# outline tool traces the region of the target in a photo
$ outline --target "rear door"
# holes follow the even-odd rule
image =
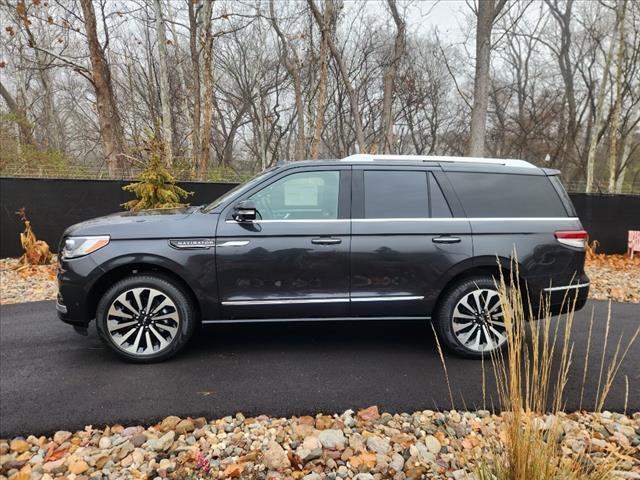
[[[353,316],[428,316],[442,286],[441,281],[450,268],[472,256],[472,241],[469,221],[465,218],[454,218],[436,177],[442,178],[438,168],[362,166],[353,168],[353,209],[351,255],[351,308]]]

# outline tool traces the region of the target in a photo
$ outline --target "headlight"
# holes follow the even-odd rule
[[[87,255],[107,245],[111,238],[108,236],[77,236],[67,237],[65,240],[64,247],[62,251],[62,258],[69,259]]]

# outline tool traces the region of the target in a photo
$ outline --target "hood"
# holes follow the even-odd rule
[[[211,236],[215,233],[216,215],[210,214],[204,214],[200,211],[200,207],[182,207],[180,208],[145,210],[137,212],[120,212],[88,220],[74,225],[66,229],[63,236],[76,235],[110,235],[112,239],[155,238],[186,237],[206,235]],[[202,230],[208,232],[203,234]]]

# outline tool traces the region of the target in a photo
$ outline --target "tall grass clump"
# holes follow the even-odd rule
[[[565,313],[553,322],[549,302],[541,299],[537,321],[529,321],[534,311],[526,293],[517,281],[518,273],[516,266],[506,279],[502,273],[496,283],[501,299],[508,341],[506,349],[492,355],[491,362],[496,382],[503,421],[500,438],[484,439],[491,444],[486,446],[490,454],[478,461],[475,474],[479,480],[608,480],[619,463],[619,452],[612,452],[603,456],[595,463],[587,459],[588,451],[572,456],[564,456],[560,445],[564,434],[561,417],[565,402],[565,389],[571,371],[573,351],[571,332],[574,319],[575,301],[565,298]],[[609,361],[605,362],[606,344],[597,366],[599,371],[598,390],[594,411],[601,411],[617,373],[631,345],[638,336],[639,328],[626,345],[622,346],[622,337],[618,342]],[[587,377],[588,362],[586,360],[582,378],[584,383]],[[608,333],[611,316],[610,309],[605,324]]]

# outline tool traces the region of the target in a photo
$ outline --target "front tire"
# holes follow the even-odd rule
[[[446,292],[435,313],[434,322],[438,336],[449,350],[461,356],[472,358],[480,358],[488,356],[506,347],[507,335],[503,316],[502,307],[494,279],[490,276],[483,275],[470,277],[459,282]]]
[[[125,360],[137,363],[149,363],[162,361],[171,357],[184,347],[195,329],[197,321],[194,307],[190,298],[181,287],[165,277],[153,275],[133,275],[118,282],[108,289],[98,304],[96,315],[96,324],[98,333],[103,343],[119,356]]]

